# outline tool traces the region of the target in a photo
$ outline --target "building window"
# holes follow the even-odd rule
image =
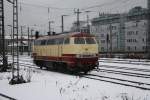
[[[137,49],[136,45],[135,47],[135,51]]]
[[[143,34],[147,36],[147,32],[143,32],[145,33]]]
[[[137,42],[136,38],[135,40],[134,38],[134,42]]]
[[[136,35],[138,35],[138,31],[136,31]]]
[[[127,35],[134,35],[134,31],[129,31],[128,30]]]
[[[138,27],[138,22],[134,23],[136,24],[136,27]]]
[[[148,23],[144,22],[144,26],[147,26],[147,24]]]
[[[101,51],[104,51],[104,47],[101,47]]]
[[[105,43],[105,40],[101,40],[101,43]]]
[[[117,36],[117,32],[113,33],[112,32],[112,36]]]
[[[142,50],[146,50],[146,46],[141,47],[144,49]]]
[[[127,49],[129,52],[131,50],[130,46],[128,46]]]
[[[133,42],[131,43],[139,42],[135,39],[127,39],[127,42]]]
[[[116,26],[112,26],[112,30],[116,30],[118,28]]]
[[[101,37],[104,37],[104,34],[101,34]]]
[[[145,39],[143,37],[142,41],[145,42]]]
[[[98,28],[96,28],[96,32],[98,32]]]

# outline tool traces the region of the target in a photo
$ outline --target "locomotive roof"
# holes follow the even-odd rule
[[[54,35],[46,36],[41,37],[36,40],[52,39],[59,38],[72,37],[93,37],[95,36],[87,33],[76,32],[72,32],[74,33],[61,34]]]

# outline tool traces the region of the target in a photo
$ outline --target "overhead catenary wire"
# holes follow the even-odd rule
[[[120,4],[125,4],[130,1],[134,2],[134,3],[138,1],[136,0],[114,0],[110,2],[105,2],[105,3],[91,6],[88,7],[84,7],[80,9],[82,10],[86,10],[96,8],[101,8],[105,6],[112,6],[114,3],[116,5],[117,3],[120,7]],[[142,1],[144,0],[140,0]],[[116,7],[116,6],[115,5],[115,7]]]
[[[36,7],[40,8],[38,7],[47,9],[48,8],[58,10],[73,10],[75,8],[62,8],[64,7],[60,8],[62,7],[58,8],[60,7],[55,7],[43,5],[37,4],[30,4],[32,3],[28,4],[30,3],[20,2],[20,4],[28,6],[34,7],[38,8]]]
[[[114,0],[110,2],[106,2],[102,4],[99,4],[99,5],[93,5],[94,6],[84,7],[84,8],[82,8],[81,10],[87,10],[87,9],[97,8],[98,7],[99,8],[100,7],[111,5],[115,3],[118,3],[119,2],[122,1],[122,0]],[[126,1],[126,0],[123,0],[123,1]],[[117,1],[119,1],[117,2]]]
[[[130,2],[128,1],[132,2],[130,1],[135,1],[133,0],[115,0],[107,2],[106,2],[102,4],[92,6],[81,8],[80,7],[81,11],[85,11],[89,9],[98,8],[99,8],[99,9],[93,10],[92,9],[92,13],[94,13],[103,12],[101,11],[100,8],[110,6],[108,5],[112,6],[115,5],[115,7],[111,7],[110,10],[111,12],[114,8],[119,9],[116,7],[123,5],[121,4],[126,5],[128,5],[126,4]],[[50,11],[54,10],[53,11],[55,10],[56,11],[61,11],[62,14],[64,10],[64,12],[67,11],[71,11],[71,13],[64,13],[70,16],[68,17],[72,17],[76,15],[73,13],[73,10],[76,8],[65,8],[61,7],[63,8],[59,7],[54,7],[46,5],[38,4],[32,4],[24,2],[19,2],[19,3],[21,7],[20,6],[20,11],[24,10],[23,9],[23,6],[26,6],[35,7],[39,9],[42,8],[47,10],[48,8],[51,13],[51,15],[52,17],[52,13],[55,13]],[[55,16],[55,18],[58,17],[58,18],[61,16]],[[60,14],[59,12],[57,15]],[[82,15],[85,13],[80,14]],[[104,12],[106,11],[102,11]]]

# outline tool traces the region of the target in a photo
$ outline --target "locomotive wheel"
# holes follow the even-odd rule
[[[77,69],[76,68],[72,68],[68,66],[67,67],[67,72],[70,74],[76,74],[77,73]]]
[[[36,64],[38,67],[38,63],[37,60],[33,60],[34,64]]]
[[[41,70],[43,67],[43,63],[44,65],[43,61],[38,60],[34,60],[34,63],[38,66],[39,66]]]
[[[39,61],[40,65],[40,69],[44,68],[43,67],[44,62],[43,61]]]
[[[57,71],[58,70],[57,65],[57,63],[55,61],[53,64],[53,70]]]
[[[88,72],[89,71],[84,71],[84,74],[87,74]]]

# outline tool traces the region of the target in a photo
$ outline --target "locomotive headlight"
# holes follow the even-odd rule
[[[97,57],[97,54],[93,54],[95,53],[91,54],[76,54],[76,58],[86,58],[93,57]]]
[[[93,57],[97,57],[97,54],[93,54]]]
[[[82,56],[80,54],[76,54],[76,58],[80,58]]]

